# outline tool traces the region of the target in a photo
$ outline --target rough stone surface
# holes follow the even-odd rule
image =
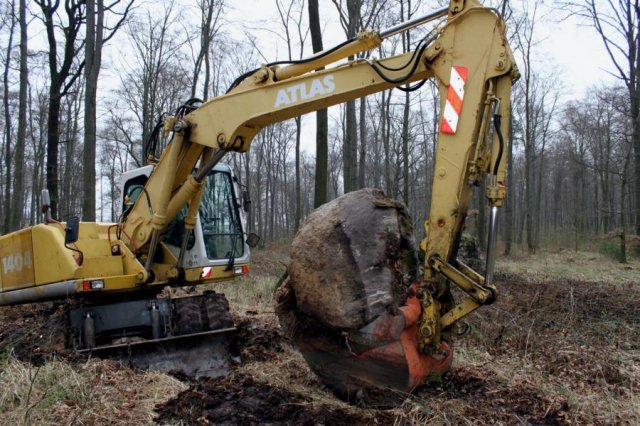
[[[386,197],[380,189],[363,189],[343,196],[323,206],[310,215],[300,229],[293,241],[289,268],[290,284],[295,294],[297,308],[305,314],[333,330],[353,330],[358,329],[389,309],[394,309],[403,304],[406,298],[406,288],[415,278],[417,267],[410,219],[403,205]]]

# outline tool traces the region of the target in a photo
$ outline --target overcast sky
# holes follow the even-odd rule
[[[554,2],[542,2],[536,34],[538,42],[534,52],[537,71],[546,71],[562,89],[562,101],[584,97],[592,87],[605,81],[610,82],[614,80],[606,70],[613,71],[613,68],[600,39],[588,23],[577,18],[566,18],[566,11],[556,8]],[[286,59],[286,44],[273,33],[282,30],[274,0],[227,0],[225,30],[237,39],[246,38],[248,33],[257,38],[257,46],[268,61]],[[345,36],[338,19],[336,9],[331,0],[319,0],[321,25],[323,29],[323,40],[325,49],[343,41]],[[303,150],[313,153],[315,144],[315,114],[308,114],[303,119]],[[122,60],[122,47],[115,49],[111,45],[108,53],[114,63]],[[420,14],[425,14],[439,7],[436,2],[424,0]],[[108,83],[110,71],[106,69],[103,74],[106,86]],[[155,3],[141,3],[142,7],[157,7]],[[522,0],[512,3],[519,6],[523,4]],[[306,50],[306,55],[312,54],[309,46]],[[306,26],[307,14],[305,9],[304,18]],[[125,37],[121,32],[119,39]]]
[[[543,1],[539,15],[537,38],[539,42],[535,52],[539,66],[556,67],[565,86],[575,92],[582,94],[595,82],[611,79],[605,70],[614,70],[599,37],[586,21],[574,17],[566,18],[567,12],[558,6],[556,1]],[[256,28],[267,26],[273,29],[279,28],[277,11],[274,0],[244,0],[231,2],[228,15],[230,20],[244,23],[245,28],[251,28],[250,32],[257,34]],[[336,9],[331,0],[319,0],[321,24],[324,30],[323,34],[324,48],[330,47],[344,40],[344,33],[339,24]],[[283,59],[286,54],[283,43],[267,31],[258,32],[262,38],[260,48],[267,53],[271,52],[279,58],[270,58],[270,60]],[[439,7],[435,1],[422,0],[424,14]],[[522,0],[511,0],[514,5],[523,4]],[[272,48],[277,42],[280,47],[279,51]]]
[[[606,70],[613,71],[613,67],[600,39],[587,22],[575,17],[567,18],[567,12],[547,1],[542,3],[539,15],[537,34],[538,44],[535,49],[536,69],[547,71],[563,89],[562,100],[566,100],[584,97],[591,87],[605,81],[610,82],[614,80]],[[232,7],[229,11],[229,19],[235,21],[244,23],[245,30],[255,35],[260,34],[259,46],[266,56],[273,55],[269,60],[285,59],[284,44],[268,31],[258,31],[254,29],[265,26],[276,30],[279,26],[275,0],[244,0],[231,3]],[[325,49],[345,40],[344,32],[339,24],[336,8],[330,0],[319,0],[321,23]],[[315,115],[309,114],[303,119],[305,128],[303,142],[304,149],[313,153],[314,141]],[[423,15],[439,7],[435,2],[423,1]],[[523,0],[519,0],[513,5],[521,5]],[[242,37],[241,31],[237,31],[238,37]]]

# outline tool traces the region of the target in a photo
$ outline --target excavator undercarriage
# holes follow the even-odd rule
[[[82,353],[90,353],[103,357],[117,358],[138,368],[168,372],[176,370],[193,377],[214,377],[226,374],[232,363],[229,335],[237,331],[229,312],[229,304],[224,295],[207,290],[201,295],[189,296],[171,299],[153,297],[113,303],[86,303],[74,307],[69,311],[70,327],[70,346]]]

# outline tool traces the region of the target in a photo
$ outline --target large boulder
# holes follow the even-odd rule
[[[298,311],[329,329],[347,331],[357,330],[388,310],[393,310],[405,303],[408,286],[415,280],[418,270],[410,219],[404,205],[388,198],[379,189],[363,189],[340,197],[314,211],[303,224],[294,239],[291,250],[291,260],[288,268],[289,282],[295,296],[295,304]]]
[[[397,402],[395,396],[401,398],[428,379],[435,379],[449,369],[453,352],[443,343],[442,352],[434,355],[418,353],[418,312],[421,308],[411,284],[415,282],[419,270],[411,229],[411,221],[403,205],[386,197],[381,190],[365,189],[347,194],[323,206],[310,215],[298,232],[292,245],[288,275],[278,290],[276,311],[282,327],[320,380],[337,395],[348,400],[383,406]]]

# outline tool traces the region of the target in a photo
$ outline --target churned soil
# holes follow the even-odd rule
[[[292,390],[269,383],[239,369],[222,378],[204,378],[191,382],[190,387],[172,399],[156,406],[157,422],[163,424],[182,422],[189,424],[256,425],[268,424],[281,425],[353,424],[351,425],[386,424],[393,421],[394,416],[390,413],[380,412],[371,414],[351,407],[345,404],[341,406],[319,403],[310,394],[315,390],[310,388],[309,393]],[[274,326],[273,321],[256,318],[242,317],[237,319],[238,332],[235,347],[242,359],[244,365],[251,364],[258,366],[262,363],[286,357],[285,348],[288,344],[280,329]]]
[[[67,319],[66,313],[70,306],[66,303],[49,303],[31,304],[0,308],[0,353],[10,354],[20,361],[28,362],[36,365],[40,365],[53,358],[73,360],[83,360],[87,358],[65,348]]]
[[[234,373],[222,379],[202,379],[173,399],[156,407],[158,413],[157,422],[162,423],[173,423],[179,420],[188,424],[257,425],[267,424],[278,425],[349,424],[353,425],[386,424],[393,421],[394,416],[382,412],[371,416],[356,411],[319,404],[313,404],[310,397],[260,382],[244,373]]]
[[[77,419],[94,419],[93,424],[112,424],[116,408],[132,403],[133,397],[124,400],[121,396],[166,377],[167,391],[138,398],[138,412],[132,413],[138,423],[181,424],[364,424],[524,424],[528,425],[581,424],[638,424],[640,418],[640,282],[617,283],[519,275],[498,275],[499,301],[471,316],[469,335],[456,341],[454,366],[440,382],[427,385],[410,395],[392,396],[401,402],[391,407],[351,405],[339,400],[326,390],[285,336],[270,306],[256,306],[254,310],[236,314],[237,334],[231,349],[242,361],[224,378],[193,379],[131,370],[124,364],[108,363],[109,374],[119,378],[109,383],[110,392],[90,392],[78,400],[93,408],[61,409],[72,403],[67,393],[57,402],[52,399],[49,410],[57,410],[56,423],[72,423]],[[0,351],[35,369],[55,359],[84,375],[93,363],[64,350],[63,322],[65,305],[41,304],[0,308]],[[10,399],[12,410],[28,412],[29,401]],[[99,387],[106,375],[102,372],[90,375]],[[42,390],[47,399],[56,397],[51,390]],[[0,378],[11,369],[0,369]],[[5,376],[6,386],[16,389]],[[28,383],[24,386],[26,396],[30,387]]]

